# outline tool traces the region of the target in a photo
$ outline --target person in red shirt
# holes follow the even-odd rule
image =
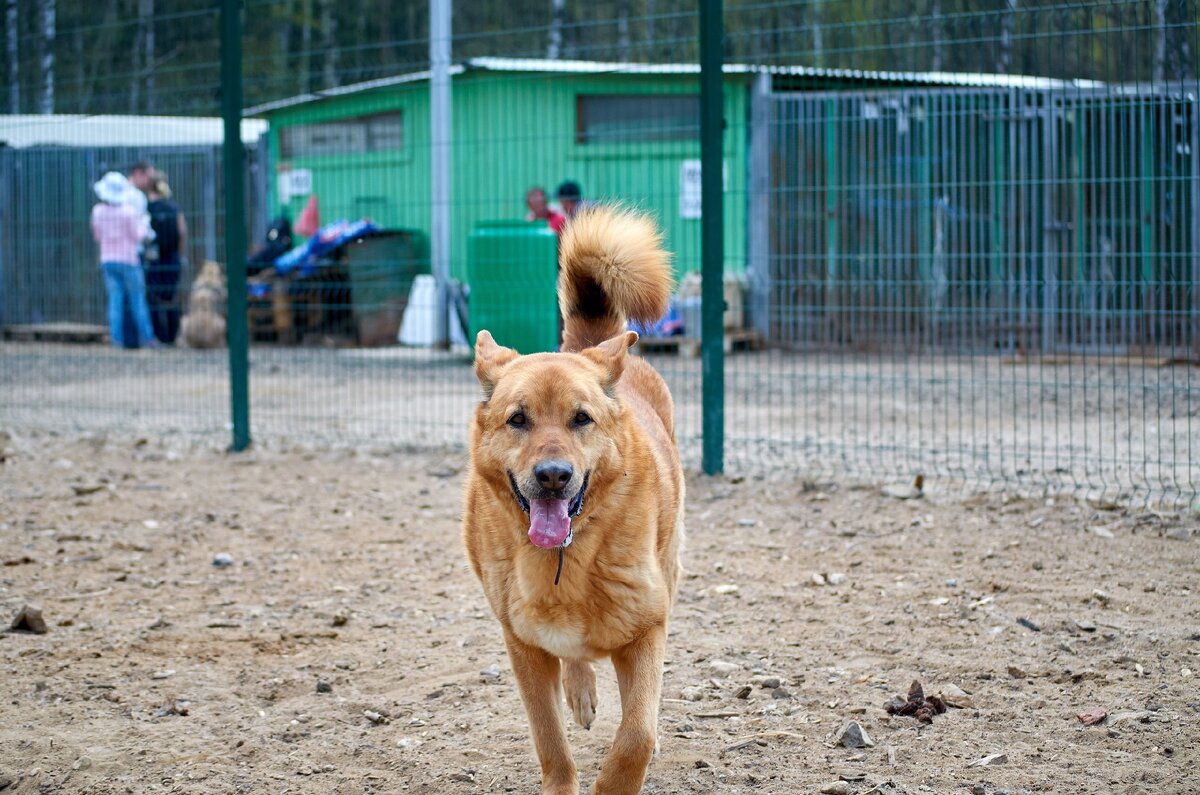
[[[553,231],[557,234],[561,233],[567,219],[563,214],[550,207],[545,190],[540,187],[533,187],[527,191],[525,198],[528,209],[525,220],[531,222],[541,220],[545,220]]]

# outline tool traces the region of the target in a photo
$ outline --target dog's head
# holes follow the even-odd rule
[[[546,353],[521,356],[515,351],[498,345],[487,331],[479,332],[475,350],[475,369],[485,396],[476,413],[472,439],[477,470],[494,483],[507,484],[513,503],[529,515],[529,541],[546,549],[569,545],[573,537],[572,519],[583,512],[590,484],[612,472],[620,458],[620,443],[625,433],[623,407],[617,398],[616,385],[623,372],[628,348],[638,339],[635,332],[625,332],[581,353]]]
[[[206,260],[202,265],[194,283],[195,285],[200,286],[200,285],[220,288],[225,288],[225,277],[222,266],[217,262],[210,260]]]

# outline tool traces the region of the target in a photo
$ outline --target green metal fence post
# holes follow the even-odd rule
[[[250,445],[248,370],[248,324],[246,282],[246,233],[244,225],[245,211],[245,155],[241,137],[241,125],[243,96],[241,47],[242,43],[241,0],[221,0],[221,99],[224,136],[223,144],[225,219],[224,237],[228,291],[228,322],[227,327],[231,397],[232,431],[231,451],[242,451]]]
[[[1153,346],[1156,342],[1154,328],[1157,292],[1157,266],[1155,223],[1156,214],[1155,197],[1155,167],[1153,134],[1155,106],[1149,103],[1153,100],[1139,104],[1137,118],[1139,124],[1138,135],[1141,141],[1139,177],[1140,197],[1138,216],[1140,220],[1140,260],[1142,300],[1140,310],[1140,345]]]
[[[701,132],[702,297],[702,395],[703,471],[711,475],[723,471],[724,414],[724,302],[723,279],[724,242],[723,193],[723,39],[723,0],[701,0],[699,27],[700,46]]]
[[[841,320],[837,292],[838,285],[839,223],[838,211],[839,197],[838,191],[839,177],[838,105],[835,99],[831,98],[825,101],[824,110],[825,180],[825,245],[825,315],[828,320]],[[826,328],[832,328],[832,324],[827,324]]]
[[[927,345],[936,342],[935,286],[933,280],[934,197],[933,184],[933,129],[937,115],[942,109],[930,107],[934,102],[933,97],[926,97],[912,124],[920,126],[919,132],[914,128],[914,137],[918,150],[916,161],[917,231],[916,235],[917,253],[917,275],[918,283],[916,294],[921,297],[921,305],[915,320],[921,330],[922,341]]]

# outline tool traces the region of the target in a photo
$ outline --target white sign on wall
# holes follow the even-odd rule
[[[293,196],[306,196],[312,193],[313,189],[312,171],[308,169],[291,169],[278,174],[278,191],[281,203],[287,203]]]
[[[702,168],[700,159],[681,160],[680,168],[679,213],[681,219],[698,219],[702,217],[701,204],[701,176]],[[728,163],[723,161],[723,190],[727,192],[729,188],[729,176]]]

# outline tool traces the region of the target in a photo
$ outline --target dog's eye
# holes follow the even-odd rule
[[[507,422],[511,427],[518,428],[524,428],[527,424],[527,420],[523,412],[517,412],[510,417]]]
[[[576,427],[581,427],[593,422],[592,418],[587,413],[580,411],[576,413],[573,419],[573,425]]]

